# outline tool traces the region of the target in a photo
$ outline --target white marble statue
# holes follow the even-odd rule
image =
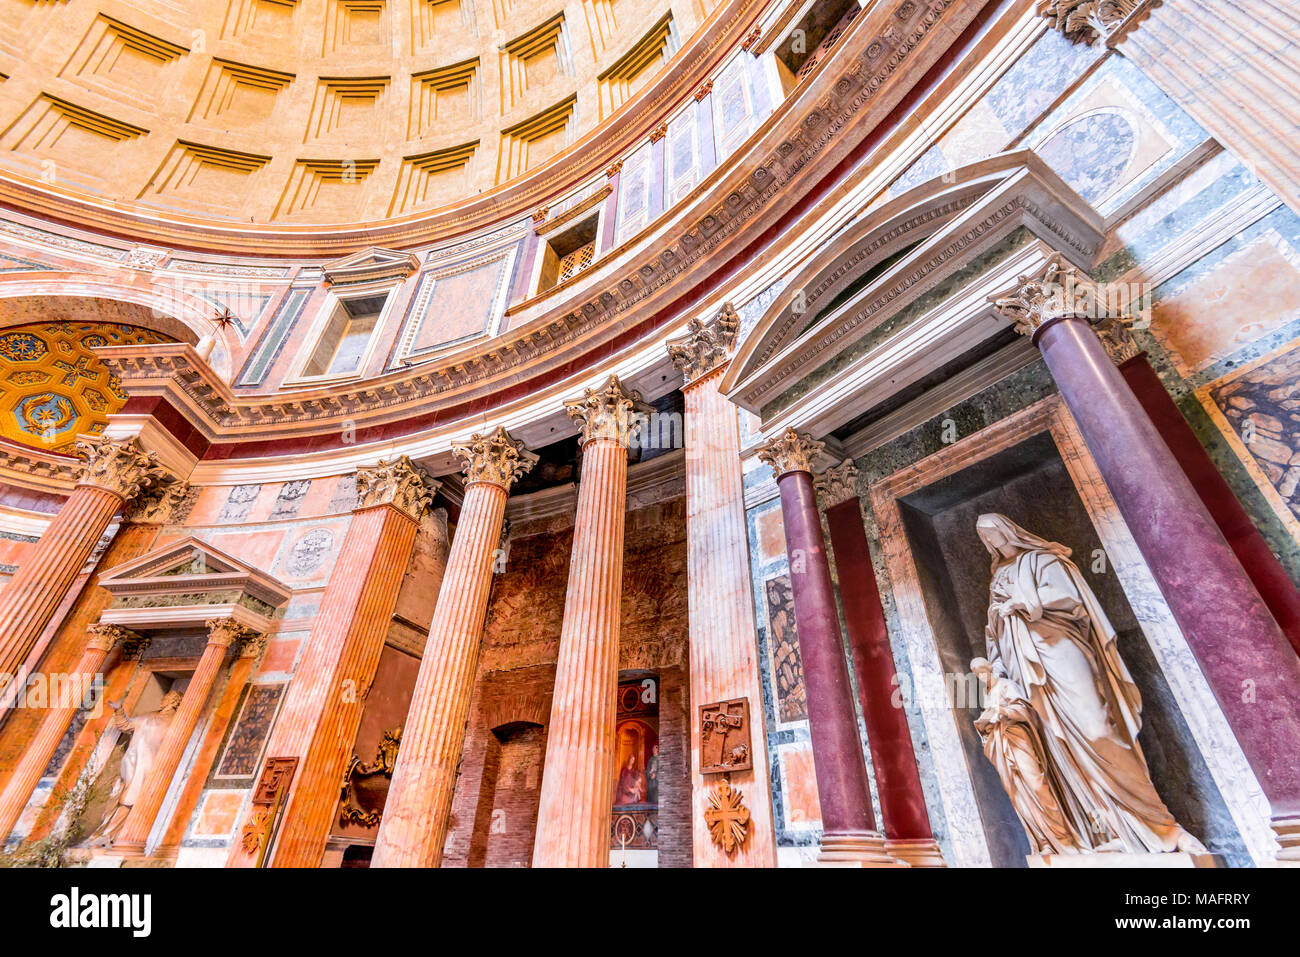
[[[109,846],[136,802],[152,768],[171,721],[182,700],[181,692],[169,691],[163,697],[158,710],[129,718],[116,706],[112,716],[113,726],[121,733],[131,732],[132,736],[120,763],[118,778],[114,783],[109,798],[113,804],[100,825],[87,841],[88,847]]]
[[[991,674],[990,702],[977,721],[986,748],[1038,853],[1171,852],[1206,853],[1202,845],[1176,822],[1154,789],[1137,737],[1141,726],[1139,692],[1117,650],[1116,635],[1093,592],[1069,557],[1071,549],[1031,534],[1001,514],[981,514],[975,529],[993,558],[986,637],[988,662],[974,661],[971,668]]]

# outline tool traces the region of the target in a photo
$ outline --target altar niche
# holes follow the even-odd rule
[[[981,513],[1000,512],[1043,538],[1066,544],[1118,633],[1118,648],[1141,693],[1143,726],[1139,738],[1157,790],[1176,819],[1234,866],[1248,866],[1251,859],[1125,595],[1124,589],[1050,434],[1042,431],[900,497],[897,502],[932,631],[992,863],[996,866],[1025,866],[1029,843],[996,772],[986,757],[974,723],[982,707],[982,689],[970,672],[970,659],[986,655],[984,632],[989,604],[990,556],[976,533],[976,520]]]
[[[611,866],[657,866],[659,789],[660,785],[659,684],[657,674],[621,672],[616,709],[614,792],[612,796],[611,834]]]

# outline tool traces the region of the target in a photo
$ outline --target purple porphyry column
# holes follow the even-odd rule
[[[853,703],[853,698],[812,474],[812,461],[824,445],[789,428],[759,451],[759,459],[771,465],[777,476],[795,608],[796,629],[808,705],[808,718],[823,831],[819,861],[830,863],[849,863],[870,866],[889,866],[899,864],[885,852],[883,836],[877,830],[872,809],[869,783]]]
[[[996,307],[1037,344],[1100,472],[1152,574],[1209,683],[1271,806],[1273,827],[1282,845],[1281,859],[1300,858],[1300,661],[1187,477],[1107,353],[1089,320],[1074,309],[1076,279],[1055,258],[1040,279],[1023,280],[1013,297],[998,300]]]

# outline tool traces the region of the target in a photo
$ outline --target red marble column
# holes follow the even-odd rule
[[[759,451],[759,458],[770,465],[777,476],[795,608],[796,628],[807,693],[809,727],[823,828],[820,862],[889,867],[898,863],[885,852],[883,836],[876,830],[868,777],[858,729],[831,577],[812,477],[813,461],[824,445],[789,428]]]
[[[302,658],[297,667],[267,746],[266,755],[300,759],[285,800],[269,867],[319,867],[339,803],[340,784],[346,772],[364,706],[390,627],[400,587],[411,557],[420,518],[431,502],[432,492],[422,472],[406,456],[357,471],[358,500],[320,604]],[[260,848],[250,853],[241,842],[233,843],[226,866],[254,867]]]
[[[1013,295],[997,301],[997,309],[1036,343],[1134,539],[1210,685],[1269,802],[1285,860],[1300,858],[1300,660],[1175,458],[1108,355],[1092,324],[1077,309],[1083,284],[1056,257],[1039,278],[1024,279]]]
[[[0,847],[4,844],[21,815],[76,713],[82,706],[82,700],[50,702],[35,733],[29,742],[0,796]],[[73,672],[79,678],[72,686],[81,693],[91,688],[109,653],[116,644],[140,637],[120,626],[96,624],[87,629],[87,639],[83,653]]]
[[[896,669],[856,488],[857,470],[849,459],[817,478],[817,486],[827,504],[825,515],[839,579],[841,599],[862,712],[864,717],[880,803],[887,852],[913,866],[944,866],[943,856],[932,833],[906,715],[895,702],[897,692]]]
[[[466,489],[412,699],[370,866],[375,867],[435,867],[440,866],[490,593],[493,565],[499,546],[509,488],[538,458],[500,427],[486,436],[477,434],[453,450],[465,463]]]
[[[582,460],[574,535],[533,854],[534,867],[608,867],[615,765],[614,742],[628,448],[640,395],[626,390],[613,375],[603,386],[565,404],[569,413],[581,426]]]
[[[229,617],[208,621],[208,641],[176,711],[171,720],[136,803],[132,806],[113,845],[115,850],[131,854],[142,853],[159,812],[214,685],[228,649],[234,641],[255,637],[252,631]]]
[[[729,303],[709,322],[692,321],[689,335],[669,344],[670,356],[684,375],[687,524],[690,678],[693,862],[696,867],[774,867],[777,861],[747,535],[737,410],[719,391],[719,382],[726,368],[739,319]],[[729,855],[711,839],[705,815],[709,794],[721,778],[700,774],[700,723],[697,709],[702,705],[742,697],[749,700],[752,770],[729,772],[731,786],[740,791],[751,816],[747,843]]]
[[[78,443],[78,451],[87,459],[81,479],[37,544],[0,595],[0,675],[16,675],[116,513],[142,490],[158,481],[165,473],[157,466],[153,452],[145,452],[134,438],[119,443],[111,440]]]
[[[1143,352],[1122,361],[1119,370],[1158,430],[1286,636],[1295,652],[1300,655],[1300,593],[1187,422]]]

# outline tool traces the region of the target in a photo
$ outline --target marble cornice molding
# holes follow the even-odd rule
[[[638,93],[621,114],[583,134],[579,141],[542,166],[465,203],[403,217],[335,229],[273,224],[241,225],[97,200],[9,174],[0,175],[0,202],[45,219],[80,223],[107,234],[132,236],[143,242],[184,250],[226,252],[237,255],[336,256],[377,244],[395,248],[406,248],[521,218],[602,172],[611,162],[625,156],[679,104],[687,101],[742,43],[767,4],[767,0],[736,0],[715,10],[673,61],[675,68]]]
[[[723,388],[729,398],[751,411],[758,411],[984,252],[1023,227],[1055,249],[1067,250],[1072,261],[1091,265],[1104,241],[1103,225],[1094,210],[1049,172],[1027,166],[943,225],[848,302],[840,305],[833,316],[809,316],[804,321],[818,320],[810,334],[792,339],[780,350],[758,345],[743,359],[747,374],[737,374],[735,359]],[[780,330],[769,330],[768,335],[781,335]]]
[[[59,495],[69,494],[80,476],[81,464],[76,457],[59,455],[31,448],[0,439],[0,481],[17,486]]]
[[[764,225],[795,205],[801,192],[795,182],[815,183],[853,145],[842,138],[846,130],[863,139],[874,126],[861,115],[871,111],[879,121],[905,91],[891,83],[903,65],[906,79],[938,58],[944,46],[976,13],[947,0],[875,8],[858,17],[801,96],[782,104],[768,120],[767,134],[756,142],[746,163],[732,162],[713,171],[699,204],[671,220],[658,234],[647,236],[589,270],[593,290],[603,281],[604,287],[578,304],[560,305],[525,321],[495,341],[473,344],[440,360],[398,371],[349,388],[305,390],[283,395],[233,396],[222,382],[201,381],[159,347],[101,349],[101,355],[133,394],[179,393],[199,420],[194,423],[208,438],[255,437],[276,426],[275,434],[319,434],[349,419],[359,426],[392,421],[490,395],[505,383],[514,384],[531,371],[577,361],[638,322],[657,322],[663,300],[693,275],[717,269],[720,247],[762,218]],[[910,19],[904,23],[895,13],[906,8]],[[936,28],[947,13],[946,30]]]

